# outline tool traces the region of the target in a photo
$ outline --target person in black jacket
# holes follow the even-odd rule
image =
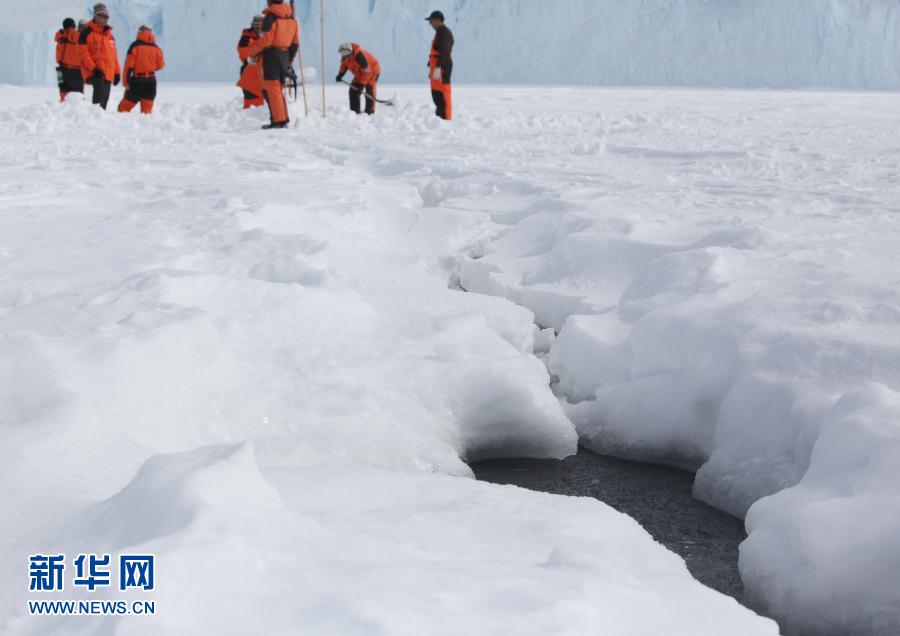
[[[432,94],[436,109],[437,116],[446,120],[452,120],[452,103],[451,80],[453,67],[452,54],[454,43],[454,37],[450,29],[446,27],[443,13],[435,10],[426,20],[430,22],[436,33],[433,42],[429,62],[429,72]]]

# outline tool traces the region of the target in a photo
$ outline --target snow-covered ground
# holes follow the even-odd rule
[[[155,117],[119,116],[78,103],[52,104],[52,92],[6,87],[0,90],[0,550],[0,581],[0,633],[296,633],[444,633],[775,634],[776,626],[691,581],[683,565],[630,520],[599,504],[474,483],[463,460],[502,455],[562,457],[581,441],[600,451],[698,466],[697,496],[749,518],[741,567],[751,599],[797,634],[890,634],[899,629],[900,503],[900,282],[896,267],[900,146],[898,96],[881,95],[507,87],[457,88],[455,123],[433,119],[426,87],[400,88],[400,106],[369,119],[349,115],[336,89],[328,119],[313,116],[286,133],[261,133],[262,112],[241,113],[236,88],[163,85]],[[26,556],[38,552],[127,551],[159,555],[158,615],[154,620],[26,618]]]
[[[336,106],[329,120],[311,119],[286,134],[260,133],[261,112],[243,114],[233,87],[165,87],[153,119],[104,113],[83,103],[43,103],[48,93],[6,88],[0,94],[0,437],[0,537],[0,624],[2,633],[233,634],[262,633],[583,633],[601,628],[616,635],[655,631],[663,624],[675,634],[775,634],[775,626],[691,580],[681,561],[655,543],[635,522],[595,502],[562,499],[476,483],[462,460],[501,454],[561,457],[575,450],[575,429],[549,388],[549,374],[532,352],[536,329],[530,312],[503,299],[451,290],[452,253],[433,246],[489,230],[483,218],[437,207],[423,209],[417,183],[465,173],[467,145],[482,138],[480,125],[441,126],[428,111],[420,89],[404,108],[372,120],[356,119]],[[48,619],[23,616],[27,595],[26,556],[37,553],[121,552],[155,552],[159,567],[156,619]],[[400,156],[386,146],[373,152],[377,139],[409,145]],[[491,173],[472,194],[493,192]],[[516,185],[510,196],[528,195]]]

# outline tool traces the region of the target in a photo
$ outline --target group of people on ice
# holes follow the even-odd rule
[[[119,112],[130,112],[140,102],[142,114],[152,113],[157,91],[156,73],[165,67],[164,56],[150,27],[141,26],[127,53],[124,68],[120,68],[115,38],[109,25],[110,13],[104,3],[94,4],[92,19],[79,24],[67,17],[56,37],[56,61],[61,101],[71,92],[83,93],[86,85],[93,87],[92,101],[106,110],[112,86],[122,83],[126,90],[118,108]],[[268,8],[253,18],[250,28],[243,30],[237,49],[242,66],[238,86],[244,91],[244,109],[267,105],[271,120],[263,129],[285,128],[290,123],[285,88],[290,85],[296,88],[297,80],[293,67],[300,45],[300,27],[294,13],[294,7],[283,0],[267,0]],[[377,86],[381,73],[380,63],[374,55],[355,43],[343,43],[339,48],[341,62],[336,82],[349,84],[350,109],[356,113],[374,114],[377,102]],[[453,36],[441,11],[435,11],[427,18],[435,32],[428,64],[431,89],[437,116],[447,120],[452,119],[452,94],[451,89]],[[348,83],[343,78],[352,73],[352,80]]]
[[[56,50],[57,72],[61,101],[71,92],[84,93],[85,85],[90,84],[93,89],[92,102],[106,110],[110,96],[111,87],[122,82],[126,90],[118,108],[118,112],[131,112],[139,102],[143,113],[148,114],[152,112],[157,90],[156,73],[165,67],[163,51],[157,46],[153,30],[146,26],[140,26],[134,43],[129,47],[125,60],[124,68],[120,66],[115,37],[109,24],[110,15],[105,3],[94,4],[92,20],[82,20],[77,26],[73,18],[64,19],[63,27],[56,35]]]
[[[254,17],[249,28],[243,31],[237,46],[238,55],[242,64],[238,86],[243,90],[245,110],[267,104],[270,112],[270,123],[262,128],[269,129],[286,127],[289,121],[284,89],[289,82],[296,86],[296,76],[293,69],[294,60],[299,51],[299,26],[292,7],[282,0],[268,0],[268,8],[261,14]],[[381,74],[381,66],[376,56],[356,43],[343,43],[337,48],[342,60],[335,82],[346,83],[344,78],[348,72],[354,77],[349,84],[349,108],[356,113],[374,114],[377,102],[377,84]],[[434,11],[427,19],[436,31],[429,59],[429,76],[437,116],[447,120],[452,119],[452,94],[451,90],[453,35],[447,26],[442,12]]]

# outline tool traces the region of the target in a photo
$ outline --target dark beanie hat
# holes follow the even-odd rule
[[[70,18],[66,18],[63,22],[62,24],[64,29],[73,28],[77,27],[76,26],[74,19]]]

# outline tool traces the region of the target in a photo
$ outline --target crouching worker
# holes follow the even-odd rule
[[[258,15],[253,18],[251,27],[243,31],[237,47],[239,58],[242,63],[240,79],[237,84],[243,91],[244,99],[243,109],[247,109],[264,105],[263,90],[260,78],[260,69],[256,58],[251,57],[249,52],[251,47],[259,38],[264,19],[264,15]]]
[[[259,39],[251,45],[248,53],[250,57],[257,58],[261,55],[260,72],[263,96],[270,109],[270,124],[263,126],[262,129],[272,129],[287,128],[289,121],[287,103],[283,91],[286,80],[294,75],[293,68],[293,61],[299,50],[299,25],[293,14],[293,9],[282,0],[268,0],[268,8],[263,12],[264,18]]]
[[[79,43],[79,33],[75,21],[71,18],[66,18],[63,23],[63,29],[56,33],[56,56],[58,81],[61,101],[65,100],[66,96],[71,92],[84,93],[84,80],[81,68],[81,49]]]
[[[157,91],[156,72],[163,69],[165,65],[163,52],[156,44],[155,36],[149,26],[141,26],[138,32],[137,39],[130,47],[127,54],[124,70],[124,85],[126,92],[118,107],[118,112],[130,112],[140,102],[142,114],[152,114]]]
[[[340,44],[339,50],[342,60],[336,81],[340,83],[348,71],[354,75],[349,92],[350,110],[358,114],[361,112],[361,98],[364,91],[366,98],[365,112],[370,115],[375,113],[377,93],[377,84],[381,71],[379,61],[370,53],[362,49],[359,44],[351,43]]]

